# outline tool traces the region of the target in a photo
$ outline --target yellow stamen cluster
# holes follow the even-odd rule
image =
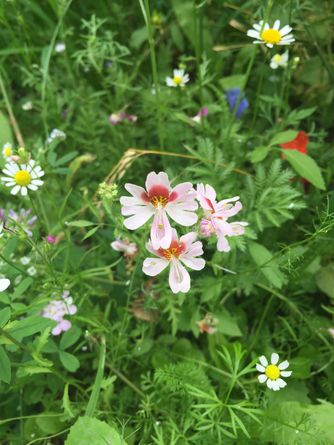
[[[277,44],[281,41],[282,37],[279,31],[274,29],[269,29],[267,30],[266,30],[261,33],[261,37],[264,42],[271,44]]]
[[[156,208],[159,207],[165,207],[168,202],[168,198],[160,195],[158,196],[154,196],[151,200],[152,205]]]
[[[182,82],[182,77],[178,76],[174,76],[173,79],[174,84],[176,85],[180,85]]]
[[[15,174],[14,179],[17,185],[24,186],[28,186],[31,182],[32,178],[29,172],[25,170],[20,170]]]
[[[278,366],[271,364],[270,365],[266,367],[265,372],[266,376],[271,380],[275,380],[279,378],[280,374],[280,370],[279,370]]]

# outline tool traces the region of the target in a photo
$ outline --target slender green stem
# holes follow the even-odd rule
[[[153,33],[153,29],[151,21],[151,16],[150,11],[149,0],[139,0],[140,4],[144,17],[146,25],[148,36],[148,41],[150,50],[150,54],[153,80],[155,92],[156,104],[157,108],[158,128],[158,132],[160,148],[162,151],[164,148],[164,138],[162,122],[162,114],[160,100],[160,94],[158,80],[158,75],[156,57],[154,36]]]
[[[250,353],[253,349],[253,348],[257,341],[258,337],[259,334],[270,307],[271,304],[273,300],[273,295],[271,295],[267,302],[262,314],[261,318],[258,324],[255,334],[253,335],[253,339],[248,349]]]
[[[104,372],[105,365],[106,349],[106,343],[105,336],[101,336],[101,342],[99,360],[98,367],[94,384],[92,391],[86,410],[86,416],[93,416],[96,409],[97,404]]]
[[[194,24],[194,28],[195,34],[194,34],[196,60],[197,76],[199,89],[199,93],[200,103],[202,107],[203,105],[202,94],[202,89],[201,66],[201,55],[202,51],[201,44],[199,29],[199,9],[197,5],[197,0],[193,0],[193,8]]]
[[[0,74],[0,87],[5,103],[9,117],[14,130],[17,141],[21,147],[25,147],[24,141],[17,122],[11,106],[11,105],[2,77],[1,72]]]

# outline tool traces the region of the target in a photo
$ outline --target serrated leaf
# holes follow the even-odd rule
[[[296,138],[298,134],[298,131],[292,130],[286,130],[288,131],[281,132],[277,134],[271,139],[270,144],[271,146],[285,143],[290,142]]]
[[[65,442],[65,445],[113,445],[127,445],[125,441],[114,428],[111,427],[106,423],[94,418],[85,416],[79,418],[71,428],[70,432]]]
[[[309,181],[313,185],[318,188],[322,190],[327,190],[319,167],[315,161],[309,156],[296,150],[281,150],[284,154],[285,159],[289,162],[292,168],[302,177]]]

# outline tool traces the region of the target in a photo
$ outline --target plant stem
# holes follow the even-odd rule
[[[101,343],[99,359],[98,367],[94,384],[90,398],[87,406],[85,415],[92,417],[96,409],[97,404],[104,372],[106,352],[106,343],[105,336],[101,336]]]
[[[158,75],[156,58],[154,38],[149,4],[149,0],[139,0],[141,8],[143,13],[148,35],[148,41],[150,50],[150,54],[153,80],[155,92],[156,104],[157,108],[158,130],[159,142],[160,146],[160,150],[164,150],[164,139],[162,123],[162,116],[160,100],[160,96],[158,80]]]
[[[1,92],[4,98],[5,103],[10,120],[11,123],[13,127],[18,144],[22,147],[24,147],[25,146],[24,141],[17,122],[10,103],[4,83],[2,77],[1,72],[0,74],[0,86]]]

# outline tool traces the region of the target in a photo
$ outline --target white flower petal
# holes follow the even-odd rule
[[[288,34],[292,31],[292,29],[289,25],[285,25],[280,31],[280,33],[282,37],[287,35]]]
[[[292,373],[292,371],[281,371],[281,375],[284,377],[290,377]]]
[[[278,365],[278,367],[280,370],[284,370],[284,369],[288,368],[289,364],[290,363],[286,360],[282,362]]]
[[[2,292],[6,290],[9,286],[10,284],[10,280],[6,278],[2,278],[4,279],[0,279],[0,292]]]
[[[260,364],[256,364],[256,369],[260,372],[262,373],[265,372],[265,367]]]
[[[11,190],[11,193],[12,195],[16,195],[20,190],[21,186],[17,185]]]
[[[261,364],[265,367],[269,366],[268,365],[268,361],[267,359],[264,355],[260,357],[259,356],[259,360]]]
[[[287,386],[287,384],[283,379],[279,378],[280,379],[276,380],[277,384],[279,387],[280,388],[285,388],[283,387]]]
[[[247,31],[247,36],[258,39],[260,39],[260,33],[257,31],[252,29]]]
[[[267,381],[267,376],[264,374],[260,374],[258,377],[258,381],[261,383],[263,383]]]
[[[280,20],[275,20],[273,27],[274,30],[279,30],[280,26]]]
[[[271,356],[271,364],[275,365],[277,364],[279,359],[279,355],[276,353],[272,353]]]
[[[160,258],[146,258],[144,261],[142,271],[147,275],[151,276],[155,276],[162,272],[169,264],[168,260]]]

